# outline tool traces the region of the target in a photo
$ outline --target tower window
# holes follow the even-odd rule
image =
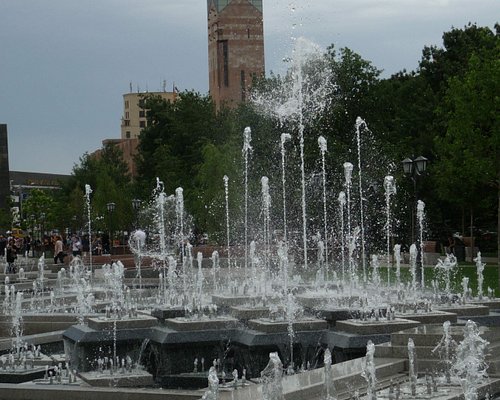
[[[240,75],[240,80],[241,96],[241,100],[244,101],[246,100],[246,90],[245,75],[245,71],[243,70],[241,70]]]
[[[228,48],[228,44],[227,40],[221,41],[222,45],[223,67],[223,83],[225,87],[229,87],[229,75]]]

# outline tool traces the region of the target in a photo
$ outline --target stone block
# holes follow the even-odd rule
[[[279,333],[288,331],[288,321],[276,321],[268,319],[263,318],[261,319],[254,319],[248,321],[248,327],[255,330],[260,332],[271,333]],[[302,320],[294,321],[292,325],[295,332],[302,331],[318,331],[327,329],[327,324],[325,321],[317,319],[304,319]]]
[[[179,331],[196,331],[215,330],[219,330],[234,329],[240,325],[239,321],[235,318],[229,317],[219,317],[211,319],[202,319],[198,320],[192,319],[188,319],[182,317],[178,318],[165,319],[165,326],[174,330]]]
[[[112,319],[107,319],[103,317],[95,318],[88,318],[88,327],[97,331],[108,330],[113,330],[116,324],[116,330],[131,329],[140,329],[149,328],[157,325],[158,322],[156,318],[143,315],[139,315],[134,318]]]
[[[370,320],[366,321],[358,320],[354,320],[338,321],[336,325],[337,330],[360,335],[381,334],[386,334],[418,326],[421,322],[401,318],[397,318],[394,320],[386,320],[374,321]]]

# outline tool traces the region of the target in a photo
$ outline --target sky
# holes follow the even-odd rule
[[[207,0],[0,0],[0,122],[8,125],[10,170],[69,174],[85,152],[90,153],[101,147],[103,139],[120,137],[120,123],[123,111],[123,94],[128,92],[131,82],[134,91],[159,91],[165,79],[169,91],[174,85],[181,90],[194,90],[203,94],[208,93],[207,28]],[[283,60],[290,56],[295,38],[304,37],[325,49],[332,44],[337,48],[348,47],[384,71],[382,76],[387,77],[399,71],[416,69],[425,45],[442,46],[442,34],[453,27],[462,28],[470,22],[493,29],[500,8],[497,0],[264,0],[264,25],[266,72],[283,73],[287,67]]]

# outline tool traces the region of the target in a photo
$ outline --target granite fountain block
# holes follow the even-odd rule
[[[395,313],[396,318],[398,318],[410,320],[417,321],[423,324],[441,324],[449,320],[452,324],[457,322],[457,314],[455,313],[437,310],[430,311],[426,311],[418,310],[418,312]]]
[[[163,322],[167,319],[176,318],[185,316],[185,311],[184,307],[178,306],[179,307],[175,307],[155,308],[155,309],[151,311],[151,316],[152,316]]]
[[[397,318],[393,320],[381,320],[377,321],[373,320],[369,320],[365,321],[356,319],[342,321],[338,321],[336,325],[337,330],[349,333],[361,335],[386,334],[418,326],[420,322],[402,318]]]
[[[232,306],[229,310],[230,314],[234,317],[242,321],[247,321],[251,319],[265,318],[269,316],[270,312],[268,307],[261,307],[239,306]]]
[[[433,308],[436,310],[443,311],[451,313],[455,313],[458,317],[469,316],[475,316],[488,315],[490,310],[488,306],[477,304],[471,304],[461,304],[441,305],[437,305]]]
[[[165,326],[172,329],[176,331],[196,331],[219,330],[224,330],[237,328],[240,324],[239,320],[235,318],[229,317],[218,317],[203,319],[193,319],[182,317],[177,318],[171,318],[165,320]]]
[[[212,295],[212,303],[213,303],[220,307],[226,307],[228,308],[234,306],[248,305],[257,302],[261,302],[262,300],[261,296],[239,295],[227,295],[219,294],[217,295]]]
[[[112,374],[108,371],[103,372],[103,373],[95,371],[85,372],[79,373],[78,376],[85,382],[91,386],[96,387],[150,387],[154,385],[153,375],[144,370],[135,370],[131,372],[126,372],[122,373],[119,369]]]
[[[262,318],[260,319],[255,319],[249,320],[247,324],[249,328],[260,332],[271,333],[280,333],[288,331],[289,323],[283,320],[272,320],[270,319]],[[310,318],[312,319],[302,319],[295,321],[293,321],[292,326],[295,332],[302,331],[319,331],[327,329],[327,324],[324,320],[316,319]]]
[[[150,328],[158,324],[158,320],[154,317],[149,316],[145,315],[139,315],[136,317],[131,318],[127,317],[122,319],[104,318],[105,317],[92,318],[88,318],[88,324],[89,328],[99,331],[106,330],[112,330],[116,328],[117,330],[132,329],[141,329]]]

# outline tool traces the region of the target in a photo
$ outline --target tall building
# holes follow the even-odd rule
[[[177,91],[169,92],[164,91],[160,92],[136,93],[128,93],[123,95],[124,105],[124,110],[121,125],[121,139],[137,139],[141,130],[147,126],[147,119],[146,115],[147,111],[141,108],[141,103],[144,96],[149,95],[159,96],[165,100],[173,102],[177,96]]]
[[[218,108],[223,104],[234,106],[241,102],[245,101],[254,76],[262,76],[265,72],[264,55],[263,10],[262,0],[208,0],[208,44],[209,78],[209,91]]]
[[[123,102],[124,109],[121,124],[121,139],[107,139],[103,140],[103,146],[109,144],[117,146],[122,151],[124,160],[128,166],[129,172],[134,178],[137,174],[135,162],[135,157],[137,153],[137,148],[139,141],[139,135],[143,128],[147,127],[147,111],[140,106],[145,94],[158,96],[167,101],[174,102],[177,97],[177,92],[174,86],[174,91],[170,92],[164,91],[159,92],[137,93],[128,93],[123,95]]]
[[[10,177],[9,162],[8,147],[7,124],[0,124],[0,210],[9,211],[9,203],[8,198],[10,195]]]

